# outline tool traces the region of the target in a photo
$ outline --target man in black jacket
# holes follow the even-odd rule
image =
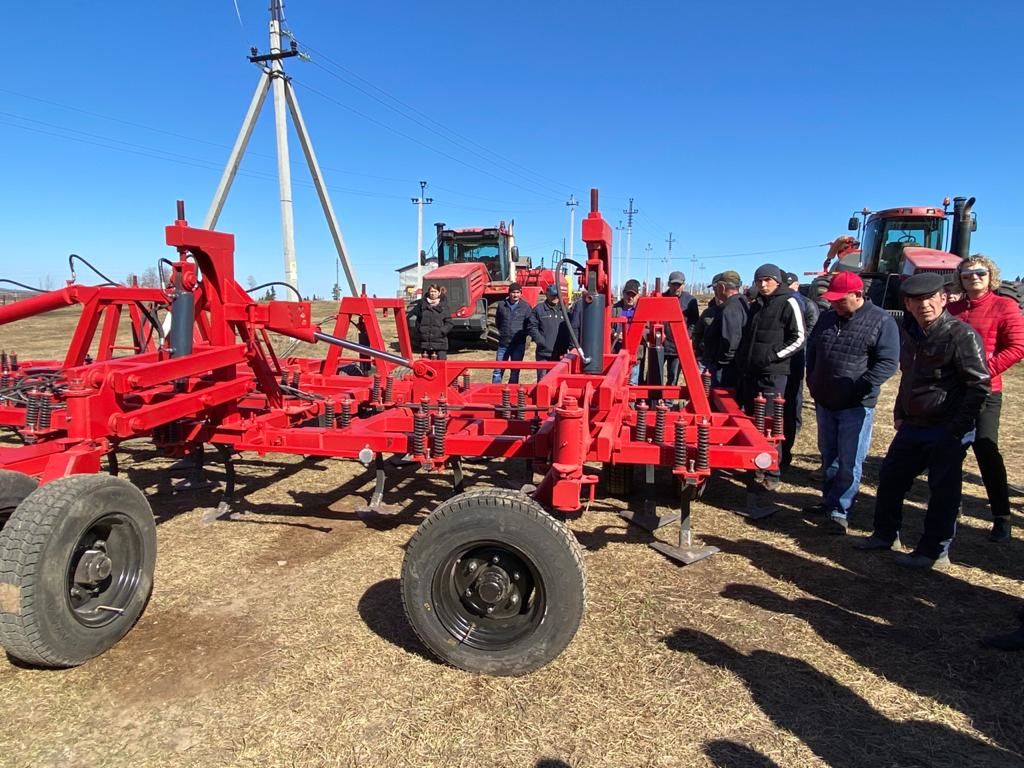
[[[558,360],[567,352],[570,346],[568,330],[559,300],[559,288],[555,285],[549,285],[546,291],[546,299],[535,307],[527,322],[527,333],[536,343],[536,360],[541,361]],[[541,371],[538,371],[538,379],[542,377]]]
[[[685,275],[680,271],[672,271],[668,278],[669,287],[662,295],[666,297],[677,297],[680,303],[688,334],[690,334],[699,319],[700,311],[697,300],[685,290]],[[665,383],[670,386],[675,386],[678,382],[681,368],[671,325],[665,325],[664,353],[666,370]]]
[[[929,498],[922,536],[912,553],[897,555],[897,564],[918,568],[943,567],[949,565],[948,550],[954,536],[962,491],[962,466],[967,448],[973,440],[976,417],[991,388],[982,340],[974,329],[945,312],[947,297],[940,273],[919,273],[906,279],[901,288],[907,313],[904,319],[900,363],[902,376],[894,410],[895,437],[889,447],[880,472],[872,534],[856,544],[864,550],[899,549],[904,498],[917,475],[927,469]]]
[[[527,340],[526,324],[533,310],[526,301],[522,300],[522,290],[519,283],[514,282],[509,285],[507,298],[498,303],[495,320],[498,336],[497,361],[523,361]],[[494,369],[491,383],[500,384],[503,379],[504,369]],[[509,382],[516,385],[519,381],[520,370],[514,369],[509,372]]]
[[[805,512],[827,514],[826,525],[830,533],[845,534],[848,528],[848,516],[858,494],[863,462],[870,447],[874,412],[881,385],[895,374],[899,366],[900,348],[899,328],[891,315],[865,298],[863,280],[851,271],[836,274],[822,298],[830,302],[832,309],[821,314],[809,338],[806,349],[807,382],[815,402],[818,445],[822,463],[825,468],[821,502]]]
[[[792,356],[805,345],[806,337],[802,309],[792,291],[785,287],[781,270],[775,264],[764,264],[755,271],[753,283],[758,292],[749,309],[749,319],[745,327],[736,359],[736,365],[740,375],[737,392],[738,403],[749,413],[753,412],[755,398],[761,392],[770,402],[777,396],[784,396]],[[766,470],[762,481],[766,489],[774,490],[779,486],[780,470]]]
[[[791,465],[792,457],[792,449],[802,425],[802,414],[805,366],[805,349],[801,348],[791,357],[790,370],[785,393],[785,429],[780,458],[780,466],[784,469]],[[806,335],[810,337],[819,315],[818,305],[799,292],[799,278],[794,272],[785,272],[783,276],[787,287],[791,290],[801,307]]]
[[[712,385],[731,388],[736,386],[738,378],[734,362],[748,318],[748,305],[745,295],[740,292],[741,280],[738,272],[727,270],[715,276],[713,287],[715,294],[717,306],[710,324],[704,333],[702,343],[703,350],[702,357],[704,364],[712,371]]]

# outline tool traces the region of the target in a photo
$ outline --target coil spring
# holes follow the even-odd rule
[[[501,406],[499,412],[499,416],[504,419],[511,419],[511,394],[508,384],[502,387],[501,398]]]
[[[784,436],[785,403],[785,399],[781,393],[776,393],[773,405],[773,430],[777,436]]]
[[[433,456],[444,456],[446,452],[446,439],[448,422],[447,401],[445,397],[441,396],[438,402],[438,409],[434,417],[433,424],[433,435],[434,439],[433,448]]]
[[[341,402],[340,421],[340,425],[342,428],[346,428],[350,426],[352,418],[352,402],[351,398],[346,396]]]
[[[710,423],[705,416],[698,425],[697,430],[697,450],[696,469],[705,471],[709,470],[710,437]]]
[[[413,418],[412,452],[414,456],[421,456],[425,455],[426,449],[426,436],[429,425],[429,415],[427,409],[426,404],[421,403]]]
[[[11,352],[9,355],[9,366],[11,371],[17,371],[19,367],[18,356],[16,352]]]
[[[27,396],[27,407],[25,421],[27,427],[31,428],[35,428],[39,415],[41,407],[41,393],[36,389],[32,389]]]
[[[374,373],[372,378],[371,399],[370,397],[372,403],[379,403],[381,398],[381,381],[379,373]]]
[[[5,349],[4,351],[0,351],[0,371],[7,372],[9,369],[8,355]]]
[[[514,418],[521,420],[525,418],[526,392],[524,388],[520,387],[517,390],[517,397],[516,406],[514,414]]]
[[[287,388],[289,379],[288,370],[283,370],[281,374],[280,385]]]
[[[664,442],[665,434],[665,425],[668,408],[663,400],[657,403],[655,411],[654,443],[661,444]]]
[[[335,426],[335,405],[333,400],[329,399],[325,401],[323,418],[325,427],[332,428]]]
[[[637,417],[636,434],[635,439],[639,442],[647,442],[647,416],[649,408],[646,401],[642,400],[637,403]]]
[[[467,372],[462,373],[462,387],[463,391],[467,391],[470,388],[471,380],[470,374]]]
[[[530,431],[531,435],[535,435],[539,432],[541,425],[541,420],[539,416],[535,415],[530,424]]]
[[[8,371],[4,370],[0,375],[0,388],[5,388],[10,385],[11,377]]]
[[[684,420],[681,418],[674,423],[674,443],[673,464],[675,468],[683,468],[686,464],[686,449],[685,432],[686,426]]]
[[[37,428],[41,430],[48,430],[51,425],[51,421],[53,402],[51,398],[44,394],[40,396],[40,409],[38,419]]]
[[[753,405],[753,414],[755,426],[759,433],[765,433],[766,400],[763,394],[759,394],[754,398]]]
[[[295,389],[299,388],[301,372],[296,370],[292,373],[291,382],[291,387]]]
[[[703,386],[704,391],[706,396],[710,395],[711,386],[712,382],[712,375],[711,370],[706,368],[701,375]]]
[[[384,403],[393,403],[393,396],[394,378],[393,374],[389,373],[386,378],[385,382],[384,399]]]

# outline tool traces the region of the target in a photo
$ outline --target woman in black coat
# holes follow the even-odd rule
[[[416,326],[419,336],[422,356],[427,358],[445,360],[447,356],[448,346],[448,335],[451,325],[451,318],[448,304],[444,291],[440,286],[433,284],[428,287],[426,294],[415,306],[413,314],[416,319]]]

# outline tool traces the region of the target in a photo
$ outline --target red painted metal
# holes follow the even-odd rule
[[[234,279],[234,240],[232,235],[195,228],[180,219],[166,228],[166,242],[178,252],[165,288],[71,286],[0,308],[0,325],[77,303],[83,310],[63,361],[26,361],[8,375],[14,387],[39,386],[53,407],[46,428],[27,417],[28,404],[19,395],[0,400],[0,423],[15,428],[26,440],[25,446],[0,448],[0,467],[25,472],[45,482],[70,473],[99,471],[101,457],[127,439],[146,437],[171,455],[183,455],[205,442],[260,454],[275,452],[365,460],[368,453],[404,455],[412,451],[415,415],[421,402],[427,403],[428,429],[420,462],[435,470],[460,457],[486,456],[528,459],[541,474],[535,497],[561,512],[576,512],[596,490],[595,464],[660,465],[689,485],[701,485],[715,468],[750,470],[777,465],[774,444],[742,413],[726,389],[706,394],[677,300],[654,296],[642,296],[620,352],[603,356],[601,373],[585,373],[575,351],[559,361],[496,364],[492,361],[413,359],[402,300],[359,296],[342,299],[332,329],[326,333],[313,321],[307,301],[255,302]],[[580,283],[606,298],[605,331],[611,333],[611,229],[598,210],[595,197],[581,228],[588,255]],[[672,326],[683,370],[679,386],[631,386],[628,378],[643,339],[661,334]],[[176,357],[168,339],[156,335],[143,307],[167,312],[181,290],[194,294],[193,351]],[[271,345],[272,333],[317,343],[334,338],[358,345],[354,354],[332,345],[324,358],[281,357]],[[501,385],[464,383],[465,373],[497,367],[535,370],[540,380],[507,390]],[[660,398],[686,404],[664,413],[662,442],[637,438],[638,417],[654,424],[654,409],[636,403]],[[699,424],[708,423],[707,467],[697,451]],[[117,341],[123,320],[132,328],[132,344]],[[394,322],[399,349],[391,349],[384,325]],[[673,440],[679,423],[685,438],[685,457]]]

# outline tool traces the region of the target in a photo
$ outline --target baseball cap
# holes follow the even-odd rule
[[[559,290],[558,286],[554,284],[550,284],[546,290],[546,295],[549,297],[555,297],[559,295]]]
[[[722,283],[737,288],[741,287],[742,281],[740,276],[736,271],[730,270],[726,270],[716,276],[713,283]]]
[[[640,290],[640,284],[638,280],[634,279],[629,279],[631,280],[627,280],[622,289],[623,293],[627,292],[631,292],[639,294]]]
[[[827,290],[822,294],[822,298],[828,301],[832,301],[841,299],[851,292],[859,292],[863,293],[864,287],[863,281],[858,274],[851,272],[841,272],[834,275]]]
[[[672,284],[676,283],[683,284],[685,283],[685,276],[683,272],[679,271],[674,271],[669,274],[668,280],[668,284]]]
[[[792,284],[798,282],[799,278],[794,272],[787,272],[789,271],[783,273],[784,281],[787,286]]]

